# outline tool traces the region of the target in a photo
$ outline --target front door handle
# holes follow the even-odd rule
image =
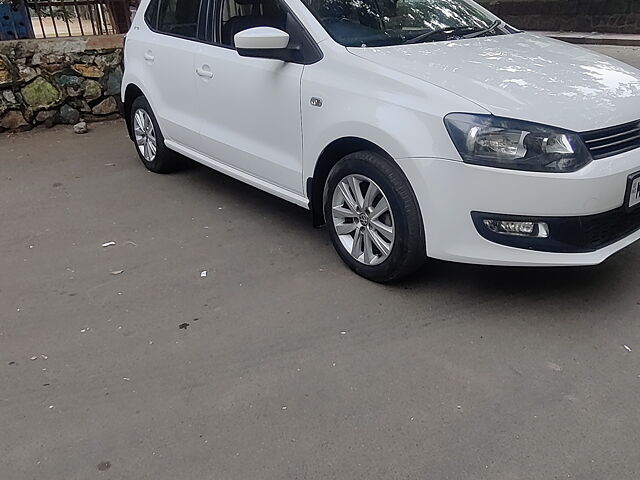
[[[153,62],[155,60],[155,56],[153,55],[151,51],[149,51],[144,53],[144,59],[149,62]]]
[[[213,72],[206,66],[201,67],[203,68],[196,68],[196,72],[198,76],[205,78],[213,78]]]

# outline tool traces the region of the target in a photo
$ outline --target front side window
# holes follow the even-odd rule
[[[286,12],[278,0],[222,0],[221,19],[221,43],[226,46],[235,47],[234,42],[234,38],[235,34],[247,29],[256,27],[267,26],[277,28],[281,30],[287,31],[287,23],[288,17]]]
[[[200,0],[160,0],[157,28],[160,32],[187,38],[197,39],[198,20],[200,5]]]
[[[303,0],[309,9],[333,38],[342,45],[362,47],[371,46],[383,46],[446,40],[456,38],[514,33],[513,29],[471,0]]]

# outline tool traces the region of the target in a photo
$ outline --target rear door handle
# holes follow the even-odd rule
[[[144,59],[149,62],[153,62],[155,60],[155,56],[150,52],[146,52],[144,55]]]
[[[196,68],[196,72],[198,76],[206,78],[213,78],[213,72],[206,66],[201,67],[203,68]]]

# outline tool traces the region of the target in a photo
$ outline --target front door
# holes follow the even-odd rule
[[[302,137],[300,95],[300,87],[303,65],[278,60],[242,57],[235,50],[233,36],[240,31],[256,26],[270,26],[287,30],[287,22],[290,18],[277,0],[217,0],[220,2],[214,44],[202,45],[195,59],[201,124],[200,129],[200,151],[215,160],[291,192],[299,194],[303,193],[302,168]]]

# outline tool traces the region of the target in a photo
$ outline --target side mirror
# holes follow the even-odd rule
[[[294,61],[299,53],[300,47],[288,47],[290,38],[288,33],[272,27],[254,27],[235,34],[234,41],[238,54],[245,57],[264,58],[276,59],[284,61]]]

